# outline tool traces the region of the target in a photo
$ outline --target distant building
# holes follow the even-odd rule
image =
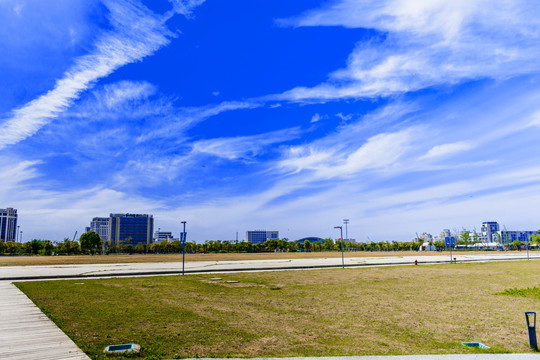
[[[480,242],[487,243],[493,242],[493,234],[496,234],[499,230],[499,224],[496,222],[483,222],[481,228],[479,239]]]
[[[433,242],[433,236],[429,233],[425,233],[425,232],[421,234],[420,233],[419,238],[427,242]]]
[[[0,209],[0,241],[4,242],[11,241],[16,241],[17,237],[17,220],[18,216],[17,213],[17,209],[11,208],[4,209]]]
[[[109,228],[109,222],[110,218],[106,217],[94,217],[91,222],[89,227],[87,231],[93,231],[97,233],[100,237],[102,240],[107,241],[110,239],[109,236],[110,229]]]
[[[124,245],[151,244],[153,240],[154,227],[153,216],[146,214],[113,214],[111,213],[109,217],[109,229],[108,238],[113,241],[114,245],[119,245],[121,240],[123,246]]]
[[[172,232],[156,231],[154,234],[154,242],[161,242],[165,240],[169,241],[169,242],[177,240],[173,237]]]
[[[506,244],[510,244],[514,241],[519,240],[517,241],[525,242],[530,241],[530,239],[531,235],[536,234],[538,233],[534,231],[510,231],[504,230],[499,232],[499,236],[502,243],[506,245]]]
[[[297,240],[294,241],[297,243],[304,243],[307,241],[311,243],[317,243],[324,244],[324,239],[317,237],[307,237]]]
[[[279,232],[277,231],[256,230],[254,231],[247,231],[246,234],[246,241],[251,243],[254,244],[263,243],[268,240],[278,240],[279,238]]]

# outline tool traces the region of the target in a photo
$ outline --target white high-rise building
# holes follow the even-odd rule
[[[90,231],[93,231],[97,233],[100,237],[102,239],[105,241],[109,241],[109,218],[107,217],[94,217],[91,222],[90,225]]]

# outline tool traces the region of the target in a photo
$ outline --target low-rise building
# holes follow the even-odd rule
[[[160,231],[156,231],[154,234],[154,242],[159,243],[166,240],[167,241],[169,242],[177,240],[179,239],[175,238],[174,239],[172,232]]]
[[[278,240],[279,238],[279,232],[277,231],[255,230],[253,231],[246,231],[246,241],[251,243],[254,244],[263,243],[268,240]]]

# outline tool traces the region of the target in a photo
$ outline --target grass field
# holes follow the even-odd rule
[[[182,261],[182,254],[140,254],[126,255],[121,254],[119,255],[97,255],[93,256],[87,255],[65,256],[0,256],[0,266],[56,265],[93,264],[130,263],[171,262],[177,262]],[[211,254],[186,254],[186,261],[222,261],[245,260],[284,259],[299,258],[336,258],[341,257],[341,252],[285,252],[281,253],[233,253]],[[420,256],[448,254],[448,252],[432,252],[401,251],[397,252],[345,252],[344,257],[404,256]],[[490,254],[485,252],[472,252],[468,251],[458,252],[454,251],[455,255],[468,254]],[[520,252],[515,252],[516,256],[524,254]]]
[[[141,358],[207,357],[314,356],[491,352],[529,352],[524,314],[528,310],[540,310],[539,295],[515,296],[507,294],[524,295],[515,289],[537,286],[540,282],[539,261],[519,261],[469,264],[459,264],[249,273],[57,281],[17,283],[19,287],[88,354],[95,359],[104,357],[102,351],[106,345],[135,342],[142,346]],[[476,350],[463,347],[462,341],[480,341],[492,348],[488,350]],[[223,280],[210,280],[219,275]]]

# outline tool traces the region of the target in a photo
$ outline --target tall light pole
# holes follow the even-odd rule
[[[182,262],[182,275],[184,275],[184,265],[185,255],[186,237],[186,221],[181,221],[181,222],[183,225],[183,231],[181,235],[181,240],[180,240],[182,247],[182,255],[183,253]]]
[[[527,246],[527,260],[529,260],[529,237],[527,237],[526,248]]]
[[[346,230],[346,236],[345,236],[347,240],[348,241],[349,241],[348,232],[348,227],[349,219],[344,219],[343,222],[345,224]]]
[[[341,236],[340,240],[342,256],[342,267],[344,270],[344,260],[343,243],[343,235],[342,226],[335,226],[334,228],[338,229],[339,227]]]

